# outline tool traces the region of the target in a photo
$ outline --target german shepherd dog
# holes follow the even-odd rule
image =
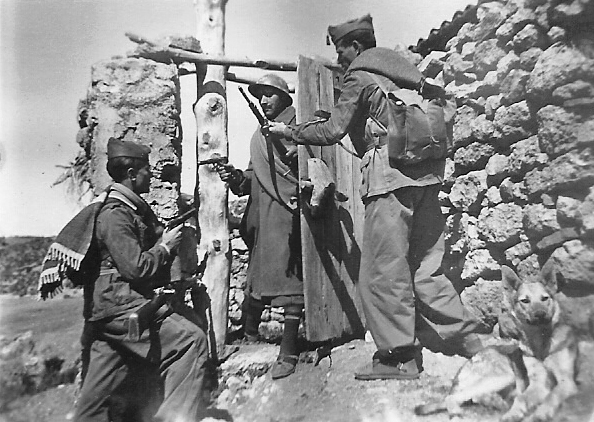
[[[446,410],[452,416],[461,414],[463,404],[472,402],[508,410],[501,417],[501,422],[534,422],[551,421],[560,405],[570,396],[576,393],[575,370],[577,355],[577,340],[570,327],[560,322],[560,306],[553,296],[557,289],[555,276],[552,266],[546,264],[541,273],[541,280],[533,282],[524,282],[508,267],[502,267],[502,285],[507,311],[502,313],[499,320],[500,339],[496,339],[462,366],[455,378],[449,394],[440,403],[419,405],[415,409],[416,414],[425,415]]]

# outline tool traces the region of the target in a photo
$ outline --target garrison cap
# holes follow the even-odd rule
[[[256,83],[250,84],[248,87],[249,92],[256,98],[260,99],[262,95],[261,90],[265,87],[271,87],[276,89],[280,96],[284,98],[287,105],[291,105],[293,100],[292,100],[287,82],[281,77],[275,74],[270,73],[265,75],[258,79]]]
[[[148,162],[149,158],[149,154],[151,150],[148,146],[133,142],[121,140],[112,137],[108,139],[107,150],[108,160],[113,158],[122,157],[136,158],[145,160]]]
[[[327,45],[330,45],[330,39],[334,45],[342,38],[346,35],[356,30],[362,30],[369,31],[374,34],[374,30],[372,22],[372,18],[370,13],[359,18],[350,20],[341,24],[333,25],[329,26],[328,28]]]

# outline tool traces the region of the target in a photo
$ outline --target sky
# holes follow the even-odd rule
[[[55,236],[82,206],[67,191],[65,184],[50,187],[63,171],[57,166],[70,164],[80,149],[75,139],[78,128],[76,112],[79,99],[85,98],[93,64],[133,50],[135,46],[124,34],[129,31],[150,39],[171,35],[196,35],[196,18],[193,0],[0,0],[0,236]],[[296,61],[299,55],[317,55],[334,60],[334,49],[325,42],[327,27],[368,13],[372,14],[378,46],[393,48],[396,44],[415,45],[418,39],[427,37],[430,31],[475,0],[228,0],[226,11],[226,54],[230,56]],[[248,143],[257,123],[239,93],[237,84],[229,82],[227,86],[229,119],[229,159],[238,169],[247,166],[249,155]],[[196,93],[194,76],[181,77],[183,144],[182,192],[193,193],[195,180],[195,123],[192,108]],[[240,76],[258,78],[266,71],[233,67],[229,70]],[[295,83],[295,72],[282,73],[290,83]]]

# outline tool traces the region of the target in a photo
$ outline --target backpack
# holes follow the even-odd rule
[[[398,89],[388,90],[376,75],[371,74],[383,94],[388,117],[387,134],[388,153],[391,166],[396,168],[401,166],[417,164],[429,159],[442,159],[446,157],[451,146],[446,123],[446,119],[442,99],[425,99],[414,91],[406,89]]]

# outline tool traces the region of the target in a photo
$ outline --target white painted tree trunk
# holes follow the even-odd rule
[[[203,279],[211,300],[209,328],[210,347],[214,360],[218,359],[224,354],[225,340],[227,330],[231,253],[227,214],[228,189],[209,165],[198,167],[195,197],[199,200],[198,221],[201,234],[198,250],[199,257],[208,252],[208,258]],[[197,141],[196,146],[197,160],[211,158],[214,153],[224,157],[228,157],[227,116],[227,107],[225,89],[225,67],[215,65],[197,66],[198,82],[197,87],[198,99],[194,107],[197,127]],[[205,54],[224,55],[225,15],[226,0],[194,0],[197,20],[197,37]]]

